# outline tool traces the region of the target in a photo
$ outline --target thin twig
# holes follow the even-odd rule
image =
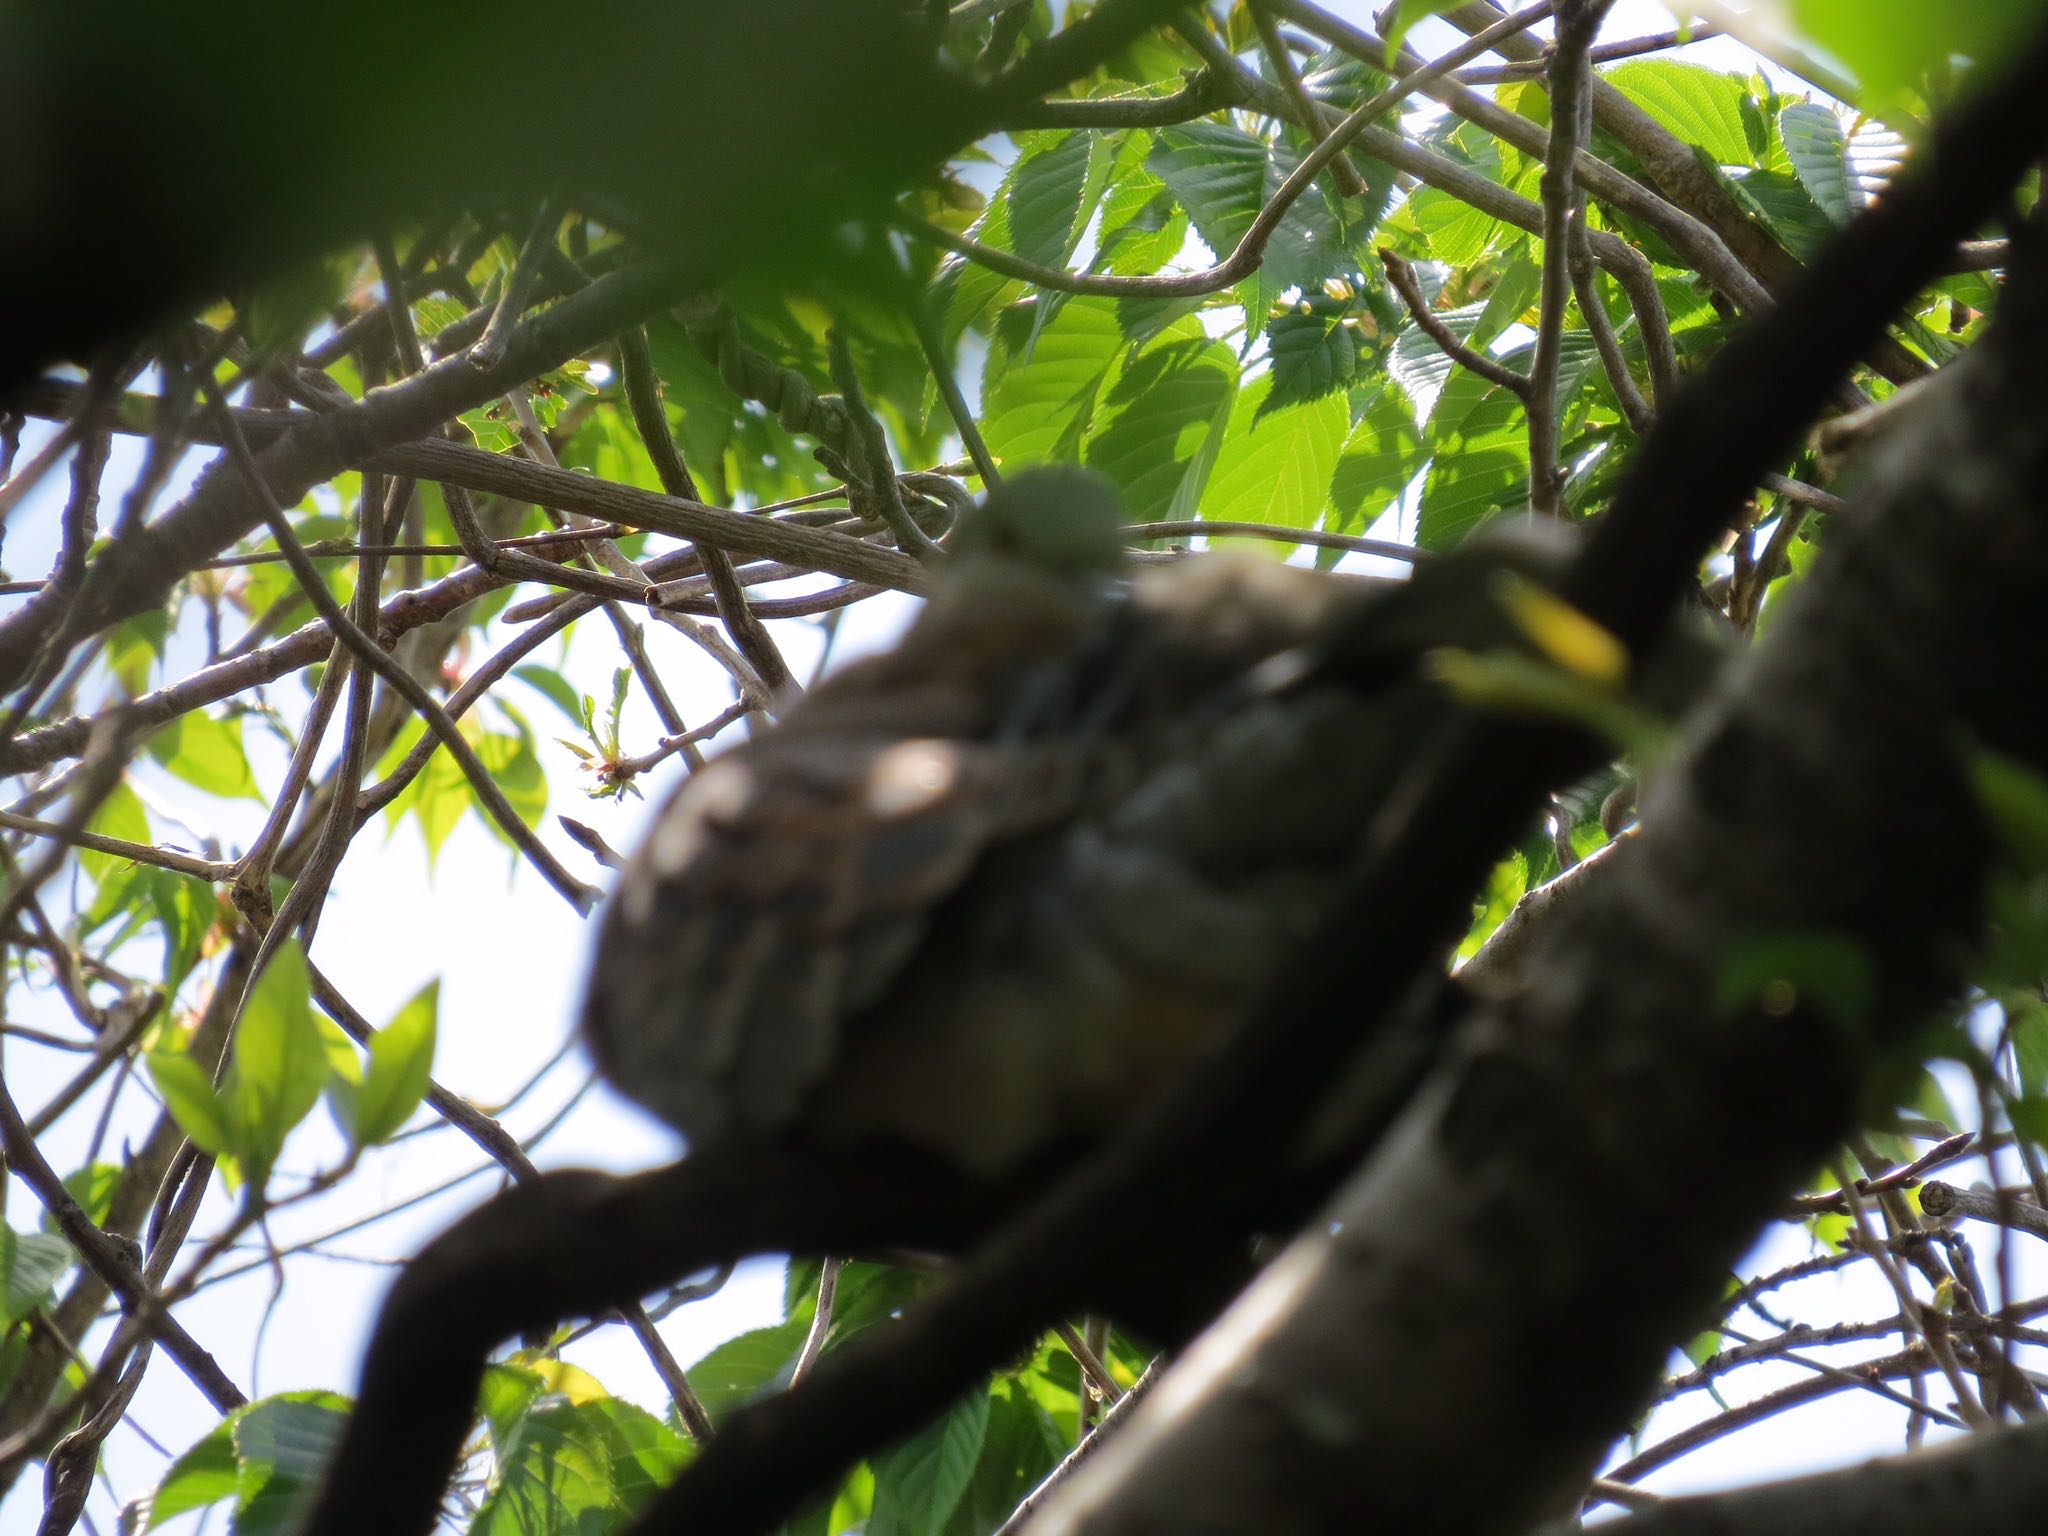
[[[1253,522],[1196,519],[1155,521],[1128,525],[1123,532],[1132,541],[1194,537],[1244,537],[1360,553],[1413,564],[1427,561],[1432,555],[1426,550],[1396,541]]]
[[[1585,199],[1575,179],[1576,160],[1590,132],[1591,116],[1586,54],[1612,0],[1560,0],[1549,71],[1551,126],[1540,185],[1544,224],[1537,326],[1525,403],[1530,458],[1529,489],[1531,506],[1540,516],[1562,516],[1564,467],[1559,462],[1557,390],[1575,240],[1585,218]]]
[[[644,330],[638,326],[620,334],[622,377],[629,410],[664,489],[670,495],[695,502],[703,499],[667,424],[659,380]],[[699,545],[702,569],[727,632],[771,694],[781,696],[794,688],[794,678],[773,639],[760,619],[751,611],[730,554],[714,545]]]
[[[1971,1392],[1942,1320],[1932,1316],[1921,1304],[1888,1248],[1878,1238],[1871,1224],[1864,1198],[1838,1163],[1835,1170],[1849,1211],[1865,1248],[1893,1290],[1904,1318],[1923,1342],[1928,1353],[1955,1394],[1957,1411],[1974,1428],[1990,1423],[1988,1415]]]
[[[1165,1356],[1155,1359],[1133,1385],[1105,1414],[1100,1424],[1057,1464],[1025,1498],[997,1530],[993,1536],[1018,1536],[1026,1530],[1035,1514],[1115,1432],[1146,1397],[1154,1383],[1163,1374]]]
[[[1666,51],[1723,35],[1720,26],[1696,25],[1691,27],[1598,45],[1588,51],[1589,63],[1602,64]],[[1459,84],[1467,86],[1493,85],[1538,77],[1545,72],[1545,61],[1536,59],[1496,65],[1482,65],[1459,71],[1455,78]]]
[[[1525,402],[1530,400],[1533,388],[1530,378],[1509,368],[1457,338],[1431,308],[1410,265],[1390,249],[1383,248],[1378,252],[1391,283],[1407,308],[1415,324],[1453,361],[1499,387],[1507,389]]]
[[[789,1385],[793,1387],[807,1375],[822,1353],[831,1329],[839,1279],[844,1260],[828,1257],[822,1260],[813,1318],[805,1340],[792,1367]]]
[[[552,245],[555,229],[560,220],[560,195],[551,194],[542,202],[482,335],[469,349],[468,359],[480,372],[493,368],[502,362],[512,331],[526,307],[543,262],[543,252]]]
[[[892,218],[906,230],[1002,274],[1057,291],[1086,295],[1121,297],[1207,294],[1231,287],[1259,268],[1267,245],[1290,209],[1321,171],[1372,126],[1375,119],[1433,81],[1489,49],[1498,38],[1526,28],[1548,12],[1548,0],[1508,19],[1432,61],[1423,63],[1343,117],[1301,161],[1263,205],[1231,254],[1211,267],[1191,273],[1125,277],[1112,274],[1078,274],[1042,266],[956,234],[899,207],[892,210]],[[1185,23],[1180,33],[1199,48],[1214,43],[1200,27]],[[1223,62],[1235,69],[1226,52]]]
[[[331,629],[417,711],[461,767],[480,803],[547,880],[582,915],[587,915],[599,894],[569,873],[517,814],[458,728],[417,680],[346,615],[308,558],[218,392],[208,390],[213,413],[237,467],[249,481],[276,542],[287,555],[303,588]]]
[[[163,1300],[148,1283],[128,1251],[94,1223],[41,1154],[5,1085],[0,1083],[0,1142],[4,1144],[9,1171],[21,1178],[47,1210],[74,1251],[108,1285],[140,1328],[163,1345],[194,1385],[220,1413],[224,1414],[248,1401],[213,1358],[164,1308]]]
[[[993,490],[1001,481],[997,466],[955,376],[937,327],[923,304],[914,304],[912,317],[917,336],[941,398],[946,406],[964,446],[987,490]]]
[[[235,861],[211,860],[26,816],[0,811],[0,827],[51,839],[64,844],[102,853],[209,881],[225,881],[233,878],[236,867]]]
[[[1275,16],[1266,0],[1253,0],[1249,12],[1269,66],[1280,85],[1294,103],[1312,134],[1316,134],[1320,123],[1320,114],[1302,79],[1280,34]],[[1331,162],[1332,178],[1338,190],[1346,197],[1362,197],[1368,189],[1362,176],[1346,156],[1340,155]]]

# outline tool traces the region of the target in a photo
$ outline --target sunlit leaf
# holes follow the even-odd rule
[[[382,1142],[402,1127],[422,1101],[428,1087],[436,1039],[439,982],[437,978],[414,995],[386,1026],[373,1035],[368,1050],[368,1064],[354,1099],[354,1137],[361,1145]]]
[[[71,1248],[62,1238],[50,1234],[18,1232],[0,1221],[0,1324],[12,1324],[48,1301],[54,1282],[72,1265],[74,1258]]]
[[[1749,91],[1741,77],[1682,60],[1654,58],[1630,61],[1602,72],[1602,78],[1688,144],[1699,147],[1711,159],[1722,166],[1748,166],[1754,159],[1741,112]]]
[[[1261,409],[1273,385],[1270,373],[1251,382],[1240,393],[1218,453],[1203,502],[1203,517],[1220,521],[1245,521],[1306,528],[1321,520],[1331,482],[1349,426],[1348,408],[1342,397],[1331,397],[1268,412]]]
[[[149,743],[149,753],[171,773],[210,794],[226,798],[264,799],[243,749],[239,719],[218,718],[196,711],[179,716],[152,736]]]

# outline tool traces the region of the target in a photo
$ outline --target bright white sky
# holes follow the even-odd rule
[[[461,824],[430,870],[416,829],[361,837],[340,872],[313,956],[372,1021],[383,1022],[428,979],[442,979],[438,1080],[486,1108],[503,1100],[560,1047],[572,1029],[587,931],[471,817]],[[261,1263],[241,1278],[209,1287],[179,1310],[181,1320],[252,1394],[304,1387],[348,1388],[392,1258],[408,1253],[499,1184],[494,1170],[330,1244],[327,1256],[297,1256],[262,1328],[273,1280]],[[1872,1397],[1849,1393],[1816,1412],[1725,1443],[1648,1485],[1675,1489],[1749,1480],[1897,1445],[1901,1413]],[[331,1230],[399,1203],[487,1162],[464,1138],[433,1121],[433,1128],[375,1154],[341,1191],[273,1223],[280,1243]],[[105,1453],[112,1489],[124,1500],[146,1491],[165,1464],[144,1433],[176,1454],[213,1424],[211,1410],[162,1357]],[[535,1154],[541,1165],[638,1169],[675,1155],[674,1136],[601,1087],[589,1089]],[[685,1363],[730,1334],[780,1317],[780,1262],[748,1264],[717,1298],[678,1310],[662,1329]],[[222,804],[145,765],[136,774],[163,842],[181,841],[177,820],[236,849],[254,832],[261,810],[252,802]],[[584,800],[570,754],[547,748],[554,807],[596,826],[616,847],[633,847],[652,803]],[[702,720],[728,702],[721,675],[688,644],[650,624],[652,652],[687,716]],[[576,1345],[571,1356],[616,1391],[658,1408],[663,1394],[632,1339],[615,1327]],[[64,482],[61,472],[9,522],[5,565],[20,577],[48,569]],[[6,1082],[29,1112],[75,1069],[76,1058],[8,1040]],[[590,1070],[577,1052],[504,1119],[524,1140],[585,1089]],[[887,642],[914,607],[908,598],[880,598],[847,615],[839,656]],[[618,657],[608,631],[587,625],[563,665],[580,687],[602,699]],[[1788,1305],[1815,1319],[1886,1312],[1884,1298],[1825,1281]],[[332,1161],[341,1147],[321,1109],[289,1145],[281,1184]],[[61,1171],[82,1161],[100,1099],[92,1097],[45,1140]],[[1604,36],[1618,38],[1668,28],[1671,16],[1652,0],[1621,0]],[[40,1506],[39,1478],[29,1477],[0,1511],[0,1534],[32,1531]],[[142,1087],[124,1089],[110,1144],[141,1133],[155,1112]],[[805,623],[780,623],[777,636],[802,677],[819,655],[817,632]],[[538,695],[512,684],[518,704],[544,734],[573,732]],[[137,442],[117,441],[104,500],[110,503],[136,472]],[[1723,67],[1751,68],[1746,49],[1713,40],[1689,55]],[[283,753],[249,730],[259,780],[274,786]],[[651,743],[660,730],[636,696],[628,715],[628,742]],[[293,717],[308,697],[296,676],[272,686],[270,699]],[[542,832],[571,868],[594,877],[596,870],[550,823]],[[33,1226],[38,1208],[24,1187],[7,1190],[15,1226]],[[9,997],[14,1023],[37,1023],[47,1000]],[[103,1488],[90,1505],[94,1522],[110,1531],[115,1503]],[[185,670],[198,646],[189,636],[173,655],[170,676]],[[647,786],[656,801],[674,780],[674,763]],[[202,1234],[228,1213],[218,1195],[200,1224]],[[1416,38],[1430,52],[1445,40],[1433,23]],[[25,437],[24,458],[48,435],[40,426]],[[1369,20],[1356,0],[1337,9]],[[1680,1422],[1665,1415],[1653,1440]]]

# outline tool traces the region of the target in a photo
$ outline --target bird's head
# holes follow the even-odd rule
[[[964,565],[990,560],[1017,561],[1053,576],[1083,579],[1114,577],[1125,566],[1124,518],[1115,486],[1106,478],[1075,466],[1053,465],[1028,468],[1005,480],[963,518],[949,546],[955,560]]]

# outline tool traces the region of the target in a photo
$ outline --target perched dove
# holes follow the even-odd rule
[[[895,648],[830,676],[759,738],[720,756],[679,787],[623,874],[597,943],[583,1028],[608,1079],[696,1142],[797,1138],[819,1146],[907,1144],[977,1175],[997,1175],[1059,1148],[1101,1138],[1217,1038],[1255,985],[1309,925],[1440,697],[1411,679],[1427,573],[1385,595],[1364,584],[1254,557],[1212,556],[1125,572],[1119,508],[1107,484],[1076,469],[1020,472],[964,518],[929,605]]]

